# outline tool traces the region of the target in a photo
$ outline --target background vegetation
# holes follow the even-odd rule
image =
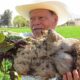
[[[57,29],[55,30],[63,36],[67,38],[80,38],[80,26],[60,26],[56,28]]]
[[[63,36],[67,38],[71,38],[69,37],[74,38],[80,38],[80,26],[58,26],[58,28],[57,26],[55,30]],[[0,28],[0,31],[11,31],[19,33],[23,32],[21,33],[26,32],[31,32],[31,29],[28,27],[21,27],[19,28],[16,27],[12,28]]]

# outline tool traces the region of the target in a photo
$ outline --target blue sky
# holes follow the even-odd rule
[[[0,14],[1,14],[5,11],[3,10],[9,9],[13,12],[13,16],[14,16],[18,15],[17,10],[16,12],[15,7],[18,5],[25,4],[34,0],[1,0],[0,3]],[[64,2],[68,7],[69,11],[73,14],[80,15],[80,0],[56,0],[59,1]],[[38,0],[36,0],[36,1],[37,1]],[[42,1],[43,1],[44,0],[42,0]],[[47,0],[45,0],[45,1],[46,1]],[[52,0],[52,1],[53,1],[54,0]]]

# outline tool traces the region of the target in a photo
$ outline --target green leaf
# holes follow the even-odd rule
[[[0,33],[0,43],[4,43],[3,42],[5,39],[5,35],[2,33]]]
[[[22,78],[20,74],[18,74],[18,80],[22,80]]]
[[[6,53],[7,51],[14,47],[14,43],[4,42],[1,44],[0,45],[0,52]]]

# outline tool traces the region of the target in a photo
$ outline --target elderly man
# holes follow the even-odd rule
[[[69,20],[69,13],[66,7],[63,3],[56,1],[46,1],[44,0],[40,1],[34,0],[33,2],[26,5],[18,6],[16,8],[19,13],[23,16],[30,19],[30,25],[32,32],[32,33],[28,35],[29,37],[29,35],[34,37],[35,38],[39,37],[44,34],[44,31],[50,29],[54,30],[57,25],[59,25],[63,24],[67,21]],[[72,72],[67,72],[67,73],[63,75],[63,80],[80,80],[79,71],[75,70],[71,73]],[[31,80],[35,80],[35,78],[27,77],[26,79],[26,76],[22,76],[22,79],[25,80],[29,80],[27,79]],[[55,32],[57,39],[64,39],[64,37],[63,37],[57,33]]]

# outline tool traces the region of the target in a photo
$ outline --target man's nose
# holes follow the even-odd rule
[[[37,18],[35,19],[33,24],[38,25],[42,22]]]

